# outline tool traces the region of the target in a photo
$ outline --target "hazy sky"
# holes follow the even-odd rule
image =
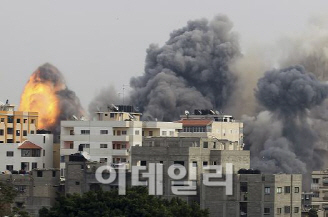
[[[40,65],[46,62],[53,64],[63,73],[70,89],[76,92],[85,108],[100,88],[113,84],[119,92],[124,84],[128,85],[131,76],[142,75],[146,50],[151,43],[163,44],[168,38],[170,32],[185,25],[189,19],[206,18],[211,19],[218,14],[227,14],[234,24],[234,30],[239,33],[242,48],[251,47],[253,43],[271,43],[277,40],[284,34],[296,34],[305,28],[309,19],[313,16],[324,14],[328,8],[328,1],[324,0],[319,1],[297,0],[292,1],[280,0],[269,1],[257,0],[226,0],[196,1],[192,0],[174,1],[156,1],[152,0],[124,1],[98,0],[94,1],[74,0],[62,0],[50,1],[46,0],[34,1],[23,1],[1,0],[0,5],[0,77],[1,81],[0,90],[0,100],[4,101],[8,98],[14,104],[19,104],[19,98],[24,86],[32,72]]]

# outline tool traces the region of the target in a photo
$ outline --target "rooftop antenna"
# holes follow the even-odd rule
[[[74,120],[78,120],[78,118],[74,115],[72,115],[72,117]]]
[[[9,99],[6,100],[6,105],[9,105]]]

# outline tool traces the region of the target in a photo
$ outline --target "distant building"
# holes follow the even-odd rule
[[[301,203],[302,181],[302,175],[300,174],[234,174],[233,191],[233,195],[229,196],[225,195],[225,189],[221,187],[215,187],[202,185],[200,199],[201,208],[209,208],[210,216],[231,217],[261,217],[265,216],[272,217],[288,216],[297,217],[301,217]]]
[[[14,204],[12,204],[12,207],[17,207],[26,211],[32,216],[38,216],[38,211],[43,207],[49,208],[53,206],[55,202],[56,194],[59,190],[60,184],[60,177],[59,170],[55,169],[35,169],[29,174],[24,175],[18,174],[0,174],[0,182],[4,182],[2,183],[13,186],[18,191],[18,195],[15,199]]]
[[[243,123],[234,119],[231,115],[224,115],[219,113],[212,110],[195,110],[193,115],[187,113],[186,115],[181,115],[181,120],[176,121],[183,124],[183,129],[179,132],[179,136],[184,137],[201,137],[214,138],[220,141],[228,141],[232,144],[224,149],[229,150],[243,150]]]
[[[313,192],[312,199],[312,208],[313,208],[319,211],[318,212],[319,217],[327,217],[328,215],[328,170],[324,170],[320,171],[313,171],[312,174],[311,191]]]
[[[38,112],[15,111],[15,106],[8,103],[7,100],[6,104],[0,103],[0,143],[20,143],[26,140],[28,134],[36,134],[36,130],[38,129]]]
[[[35,134],[28,134],[25,141],[21,143],[4,143],[0,145],[0,173],[6,171],[15,172],[27,172],[37,168],[53,168],[53,136],[50,132],[42,131],[36,131]]]
[[[71,121],[61,121],[61,145],[60,149],[61,161],[60,165],[61,171],[61,176],[65,177],[65,159],[69,155],[84,151],[88,153],[92,161],[115,164],[124,164],[128,170],[130,163],[130,148],[134,146],[141,146],[142,144],[143,138],[155,136],[168,137],[178,137],[178,130],[182,129],[182,123],[140,121],[141,114],[135,111],[132,106],[116,106],[112,105],[107,112],[97,112],[96,120],[88,121],[79,120]]]

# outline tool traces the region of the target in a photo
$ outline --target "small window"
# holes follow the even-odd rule
[[[127,131],[123,130],[122,133],[122,135],[127,135]]]
[[[17,119],[16,122],[17,123],[21,123],[21,119]]]
[[[282,208],[277,208],[277,214],[281,214],[282,210]]]
[[[45,150],[43,150],[43,156],[45,156]]]
[[[12,151],[7,151],[7,155],[5,156],[9,157],[13,157],[14,156],[14,152]]]
[[[80,185],[80,182],[75,182],[76,185]]]
[[[34,162],[32,164],[32,170],[37,168],[37,164],[38,163]]]
[[[265,194],[270,194],[271,192],[271,188],[269,187],[265,187]]]
[[[13,134],[13,128],[7,128],[7,134]]]
[[[282,192],[282,187],[277,187],[277,194],[281,194]]]
[[[117,130],[117,136],[120,136],[121,135],[121,131],[119,130]]]
[[[6,165],[6,170],[13,171],[13,165]]]
[[[203,142],[203,148],[208,148],[208,142]]]
[[[13,123],[13,119],[14,121],[13,116],[8,116],[7,121],[9,123]]]
[[[115,113],[110,113],[110,118],[114,118],[115,117]]]
[[[203,166],[207,166],[208,165],[208,161],[203,161]]]
[[[27,130],[23,130],[23,136],[26,137],[27,135]]]
[[[319,178],[313,178],[312,181],[313,184],[318,184],[319,182]]]
[[[104,163],[107,162],[107,158],[100,158],[100,163]]]
[[[4,123],[5,122],[5,118],[1,118],[1,123]]]
[[[27,123],[27,119],[25,119],[24,118],[23,123]]]
[[[30,134],[35,134],[35,132],[36,131],[32,130],[31,129]]]
[[[4,130],[2,129],[0,129],[0,136],[3,136],[4,134]]]
[[[65,162],[65,156],[63,155],[61,156],[60,157],[60,162],[63,162],[61,163]]]
[[[180,165],[184,166],[184,161],[174,161],[174,165]]]
[[[100,148],[108,148],[108,144],[100,144]]]
[[[299,207],[294,207],[294,213],[299,213]]]
[[[170,136],[174,136],[174,131],[170,131]]]
[[[100,130],[100,134],[108,134],[108,130]]]
[[[52,171],[52,177],[56,177],[56,171]]]
[[[74,149],[74,143],[70,143],[70,149]]]
[[[81,130],[81,134],[84,135],[90,135],[90,130]]]
[[[163,164],[163,161],[160,161],[160,164]]]
[[[290,186],[285,186],[284,189],[284,193],[290,193]]]
[[[270,213],[270,208],[264,208],[264,215],[269,215]]]
[[[41,171],[37,171],[37,177],[43,177],[43,172]]]
[[[167,131],[162,131],[162,136],[167,136]]]
[[[197,161],[193,161],[192,164],[193,167],[197,167]]]
[[[295,187],[295,191],[293,192],[298,193],[299,193],[299,187]]]
[[[284,209],[285,214],[286,213],[290,213],[290,206],[285,206]]]
[[[140,133],[140,131],[139,130],[135,130],[135,135],[139,135]]]
[[[105,116],[108,116],[108,114],[105,114]]]
[[[43,142],[45,145],[46,141],[46,136],[43,136]]]
[[[35,124],[35,119],[31,119],[31,124]]]
[[[141,161],[140,164],[142,166],[146,166],[147,165],[146,161]]]
[[[20,130],[16,130],[16,136],[20,136]]]
[[[149,136],[153,136],[153,131],[149,131]]]

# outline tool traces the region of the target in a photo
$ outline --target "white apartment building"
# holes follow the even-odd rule
[[[61,121],[61,161],[60,165],[61,171],[61,176],[64,176],[65,166],[65,157],[82,151],[88,153],[91,161],[107,162],[115,165],[118,164],[124,164],[128,170],[130,162],[130,147],[135,146],[142,146],[143,137],[150,137],[154,136],[165,137],[178,137],[178,131],[182,129],[182,123],[164,122],[158,122],[140,121],[140,113],[133,112],[133,106],[115,106],[112,111],[104,112],[98,112],[96,120],[86,121],[81,120],[71,121]]]
[[[45,132],[40,132],[40,134],[27,134],[27,140],[21,143],[2,143],[0,146],[0,173],[4,173],[7,171],[13,172],[16,171],[22,171],[27,172],[33,169],[38,168],[53,168],[53,135]]]

